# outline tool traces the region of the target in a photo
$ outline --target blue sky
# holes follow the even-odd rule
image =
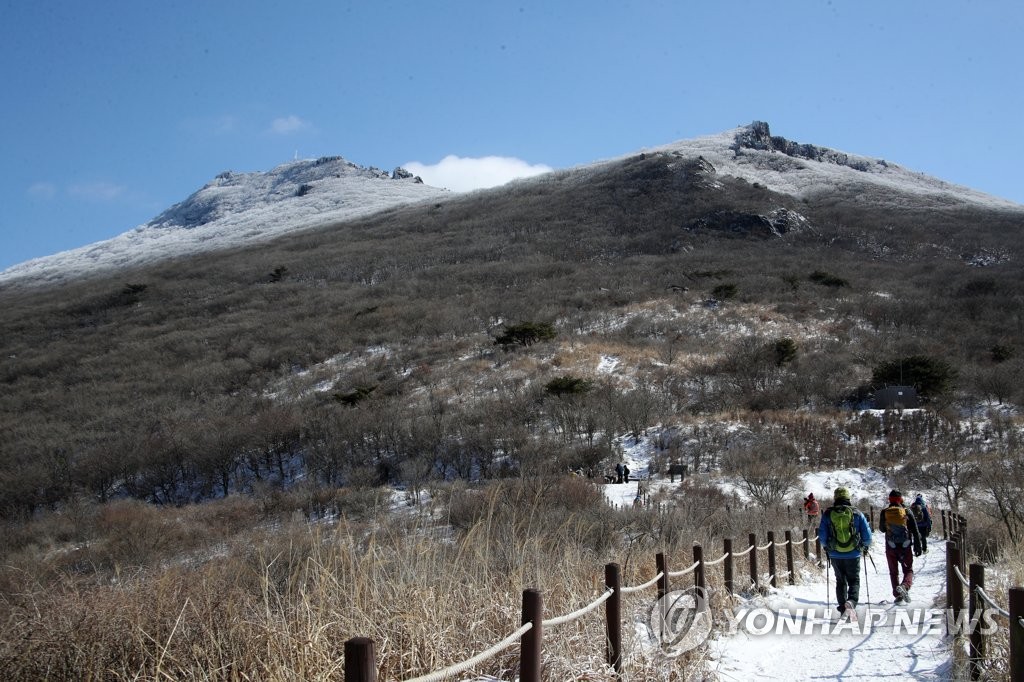
[[[946,0],[604,1],[594,0],[293,2],[0,0],[0,71],[4,102],[0,141],[0,267],[112,237],[145,222],[224,171],[266,170],[295,158],[341,155],[355,163],[387,169],[417,161],[425,176],[447,156],[463,160],[441,184],[449,186],[506,173],[573,166],[761,120],[770,122],[774,134],[895,162],[930,175],[1024,203],[1022,113],[1024,109],[1024,4],[1017,0]],[[493,157],[487,172],[471,160]]]

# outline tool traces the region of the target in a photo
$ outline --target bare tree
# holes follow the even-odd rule
[[[797,486],[799,469],[795,456],[784,447],[765,443],[762,447],[749,448],[738,448],[727,453],[723,458],[723,469],[738,478],[742,488],[761,508],[766,509],[776,506],[788,496]]]

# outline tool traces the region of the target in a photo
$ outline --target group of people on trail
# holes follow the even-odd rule
[[[629,466],[621,462],[616,464],[615,470],[616,478],[616,483],[629,483],[630,471]]]
[[[834,490],[833,505],[822,514],[818,530],[819,542],[826,548],[830,564],[835,576],[835,593],[841,617],[856,620],[856,608],[859,601],[861,556],[866,558],[872,541],[872,527],[864,514],[853,506],[849,490],[843,486]],[[888,505],[880,511],[877,528],[885,537],[886,555],[893,598],[897,604],[909,602],[909,592],[913,583],[913,558],[927,551],[926,537],[931,533],[931,516],[923,498],[919,493],[909,508],[905,506],[902,493],[894,488],[888,495]],[[817,502],[811,493],[805,500],[804,506],[810,521],[813,517],[808,503],[813,501],[817,513]]]

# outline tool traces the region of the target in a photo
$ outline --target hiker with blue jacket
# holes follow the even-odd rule
[[[872,540],[871,529],[864,514],[852,506],[849,490],[843,486],[834,490],[833,506],[826,510],[822,516],[818,530],[818,537],[822,546],[826,548],[831,565],[835,573],[837,603],[841,615],[853,621],[857,619],[855,608],[859,600],[860,574],[861,556],[867,553]]]
[[[910,602],[908,594],[913,584],[913,556],[920,556],[922,552],[921,537],[915,515],[904,506],[902,494],[899,490],[895,489],[890,492],[888,499],[889,505],[880,512],[878,528],[885,534],[887,560],[893,595],[897,604]],[[902,568],[902,581],[899,573]]]
[[[927,505],[924,500],[922,494],[918,494],[910,507],[916,519],[917,526],[920,536],[922,553],[928,553],[927,542],[927,538],[930,534],[932,529],[932,519]]]

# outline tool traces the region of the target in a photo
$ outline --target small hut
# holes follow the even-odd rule
[[[920,401],[915,388],[910,386],[892,386],[879,389],[874,392],[873,405],[874,409],[911,409],[920,407]]]

